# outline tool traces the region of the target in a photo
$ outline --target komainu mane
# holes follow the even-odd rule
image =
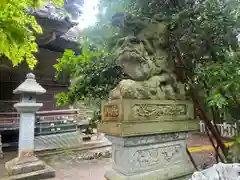
[[[174,66],[171,59],[169,57],[167,49],[168,39],[167,37],[168,33],[167,25],[162,21],[158,21],[154,19],[135,17],[128,15],[120,18],[116,15],[113,19],[114,25],[118,25],[126,34],[125,38],[120,39],[117,45],[117,61],[123,70],[131,79],[122,80],[110,93],[110,99],[150,99],[159,100],[163,99],[168,100],[181,99],[185,99],[184,85],[177,82],[173,72]]]

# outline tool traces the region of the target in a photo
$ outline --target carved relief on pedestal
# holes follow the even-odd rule
[[[117,104],[107,104],[103,106],[102,111],[102,120],[105,121],[119,120],[120,114],[120,106]]]
[[[186,104],[134,104],[132,108],[132,116],[134,119],[145,118],[156,118],[166,116],[183,116],[187,114],[187,108]]]
[[[134,136],[126,139],[124,145],[126,146],[130,146],[145,145],[159,143],[165,143],[170,141],[185,140],[187,136],[187,133],[183,132],[181,133],[176,133],[164,134],[160,134],[149,136]]]
[[[183,147],[179,144],[175,144],[175,145],[168,146],[150,149],[137,150],[134,154],[131,162],[132,166],[132,169],[147,169],[152,167],[150,166],[162,165],[164,166],[170,163],[176,163],[181,161],[181,156],[180,149]]]

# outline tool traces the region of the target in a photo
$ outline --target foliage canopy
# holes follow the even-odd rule
[[[46,3],[46,0],[1,0],[0,5],[0,56],[4,56],[8,58],[12,62],[13,66],[17,66],[20,62],[26,61],[29,67],[29,68],[33,69],[37,62],[36,58],[34,57],[33,53],[37,52],[37,47],[35,35],[42,33],[42,29],[37,23],[34,17],[29,14],[26,8],[32,8],[36,9],[39,8]],[[64,3],[60,0],[54,0],[53,3],[60,6]]]
[[[238,44],[236,36],[239,30],[239,8],[240,3],[236,0],[231,1],[215,0],[208,0],[196,1],[192,0],[178,1],[167,1],[147,0],[143,1],[135,0],[117,0],[113,1],[109,0],[101,0],[99,6],[98,22],[94,25],[84,30],[80,36],[87,37],[88,43],[84,45],[83,55],[75,56],[72,51],[69,57],[69,50],[67,50],[56,66],[58,72],[62,72],[69,73],[70,77],[77,79],[73,85],[70,92],[59,95],[59,104],[71,103],[76,100],[80,100],[85,97],[94,97],[103,98],[107,97],[109,91],[124,76],[115,62],[114,51],[114,47],[118,39],[123,36],[119,30],[111,25],[111,17],[117,12],[123,12],[146,17],[150,19],[157,16],[168,23],[170,33],[169,38],[169,55],[175,59],[178,75],[181,80],[191,85],[196,89],[204,89],[200,92],[206,99],[207,105],[219,110],[225,110],[229,103],[232,105],[238,103],[238,95],[231,96],[232,92],[239,92],[235,82],[239,79],[238,71],[233,71],[233,69],[238,69],[238,55],[231,56],[238,50]],[[98,55],[94,57],[86,55],[86,52],[92,54],[94,48],[94,53],[98,52]],[[80,44],[84,44],[81,40]]]
[[[128,13],[134,15],[151,19],[154,17],[164,21],[168,24],[169,34],[169,56],[175,60],[176,74],[179,80],[185,82],[188,86],[189,93],[194,98],[196,93],[206,107],[206,111],[212,115],[214,122],[227,119],[221,115],[230,115],[235,122],[239,119],[240,97],[240,88],[239,84],[240,78],[240,63],[239,45],[237,37],[239,33],[239,25],[240,2],[237,0],[225,1],[227,0],[173,0],[169,1],[149,0],[101,0],[99,6],[98,22],[93,26],[86,29],[82,36],[87,36],[90,42],[94,42],[94,46],[90,43],[85,48],[90,50],[84,52],[101,51],[100,55],[93,57],[86,55],[75,56],[72,52],[70,57],[63,56],[56,66],[58,72],[65,72],[69,73],[70,77],[76,79],[68,93],[63,93],[58,96],[58,100],[59,105],[69,103],[80,100],[86,97],[101,98],[106,98],[110,90],[125,76],[121,71],[115,61],[114,52],[116,43],[124,34],[118,29],[111,26],[112,21],[111,17],[116,13]],[[215,128],[211,125],[210,120],[205,118],[210,130]],[[118,71],[107,71],[106,70],[115,68],[118,67]],[[239,137],[235,142],[239,147]],[[78,60],[84,56],[84,62]],[[91,68],[85,64],[86,59]],[[220,149],[224,150],[223,142]],[[72,60],[67,62],[67,58]],[[202,111],[202,107],[197,110]]]

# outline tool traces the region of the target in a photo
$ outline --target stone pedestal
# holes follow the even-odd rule
[[[178,133],[160,134],[144,136],[124,137],[126,138],[111,136],[106,136],[112,143],[113,158],[113,162],[112,169],[106,172],[106,178],[110,180],[116,180],[120,179],[127,180],[140,180],[138,179],[147,180],[157,178],[157,180],[173,179],[187,175],[192,173],[194,169],[190,161],[186,152],[186,144],[185,140],[188,133],[181,132],[183,133]]]
[[[188,176],[194,172],[194,168],[186,152],[186,143],[185,141],[189,132],[198,130],[199,126],[197,121],[193,119],[193,106],[190,102],[184,101],[164,101],[142,100],[115,100],[104,104],[102,107],[102,120],[99,124],[99,131],[106,133],[109,140],[112,144],[113,158],[112,168],[106,172],[105,176],[107,180],[157,180],[180,179],[187,179],[184,177]]]
[[[10,179],[33,179],[33,180],[46,178],[50,178],[55,176],[55,171],[50,167],[45,164],[45,163],[34,156],[34,139],[35,117],[35,113],[41,106],[42,108],[42,103],[36,103],[36,94],[42,94],[47,91],[41,87],[36,81],[34,75],[30,73],[27,75],[27,79],[16,89],[15,88],[14,93],[21,95],[21,101],[13,106],[17,109],[16,110],[20,113],[19,142],[18,147],[18,157],[6,163],[5,165],[8,175],[11,176]]]
[[[51,178],[55,176],[55,170],[46,164],[42,161],[37,158],[33,155],[32,156],[26,157],[21,157],[23,158],[18,157],[6,163],[5,166],[6,169],[8,174],[12,180],[24,180],[26,179],[31,180],[44,179]]]
[[[193,109],[193,104],[188,101],[182,101],[160,100],[113,100],[106,103],[102,106],[102,121],[98,125],[98,130],[107,134],[124,137],[133,136],[152,134],[178,132],[190,131],[194,131],[199,129],[199,125],[197,121],[192,118],[194,118]]]

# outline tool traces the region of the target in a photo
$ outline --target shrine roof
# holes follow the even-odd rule
[[[50,4],[45,5],[44,7],[39,10],[35,11],[31,9],[29,9],[30,14],[34,15],[38,23],[43,29],[43,33],[37,37],[37,42],[40,48],[44,48],[55,51],[62,52],[66,49],[73,49],[76,53],[80,51],[77,41],[78,41],[79,31],[78,20],[82,13],[82,7],[85,0],[64,0],[64,6],[60,8],[57,8]]]

